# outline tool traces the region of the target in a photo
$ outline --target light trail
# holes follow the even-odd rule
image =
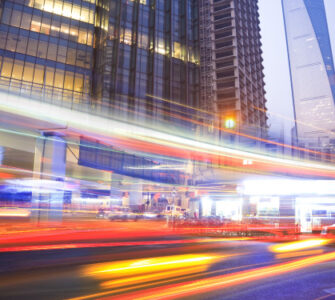
[[[272,252],[280,252],[278,253],[287,252],[301,250],[309,248],[319,247],[327,244],[333,240],[329,239],[308,239],[308,240],[292,242],[278,245],[270,246],[269,249]]]
[[[123,288],[115,288],[107,290],[108,291],[99,292],[82,296],[71,298],[67,300],[80,300],[93,299],[97,299],[97,297],[107,296],[107,295],[124,293],[128,291],[131,291],[135,289],[141,289],[150,287],[157,286],[157,284],[165,284],[178,281],[179,280],[184,280],[192,278],[196,278],[200,276],[206,276],[226,272],[247,268],[258,266],[264,266],[270,263],[255,263],[257,264],[252,264],[241,266],[236,267],[228,268],[212,271],[203,272],[200,274],[192,274],[170,279],[158,281],[154,281],[149,283],[141,284],[134,286]],[[242,253],[241,256],[248,253]]]
[[[186,240],[150,241],[141,241],[109,242],[87,243],[70,243],[48,244],[30,245],[16,246],[4,247],[0,248],[0,253],[9,252],[20,252],[31,251],[54,250],[71,249],[86,248],[109,247],[121,247],[140,246],[163,245],[191,244],[208,243],[213,243],[234,241],[249,240],[252,238],[215,238],[211,239],[194,239]],[[15,243],[15,240],[12,242]]]
[[[107,139],[113,137],[111,144],[119,144],[122,146],[147,153],[154,153],[167,156],[200,161],[206,161],[210,160],[213,163],[219,162],[219,165],[238,166],[246,170],[260,170],[272,173],[279,173],[299,175],[309,175],[335,178],[335,167],[326,164],[298,161],[264,155],[220,146],[155,130],[100,117],[92,114],[90,115],[83,112],[75,111],[69,109],[16,96],[2,93],[0,99],[0,109],[7,112],[23,116],[30,117],[36,120],[47,121],[62,125],[61,127],[89,136],[97,136]],[[253,164],[246,166],[242,164],[245,159],[253,160]]]
[[[330,261],[335,259],[335,252],[328,253],[301,259],[290,262],[278,264],[266,267],[243,271],[235,273],[217,276],[215,277],[180,283],[146,290],[122,295],[122,299],[127,300],[133,299],[142,300],[152,300],[150,299],[161,300],[174,299],[202,294],[234,286],[253,281],[280,275],[290,272],[296,271],[320,263]],[[118,296],[110,296],[103,299],[119,299]]]

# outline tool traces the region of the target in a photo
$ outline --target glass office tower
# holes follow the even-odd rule
[[[95,0],[73,0],[69,1],[57,0],[5,0],[1,2],[0,23],[0,88],[27,95],[72,101],[88,101],[90,95],[92,74],[93,42],[95,15]]]
[[[200,70],[199,55],[198,0],[62,0],[5,0],[1,3],[0,36],[0,88],[28,95],[68,101],[88,101],[102,105],[102,109],[130,116],[156,119],[162,118],[169,122],[179,121],[197,113],[188,107],[199,107],[199,78]]]
[[[108,27],[106,32],[102,30],[97,39],[97,50],[93,90],[95,99],[104,103],[108,103],[111,109],[128,114],[137,118],[162,118],[166,120],[173,120],[172,115],[180,111],[183,106],[199,107],[199,70],[198,1],[194,0],[141,0],[137,1],[123,0],[111,0],[106,2],[100,15],[101,23]]]
[[[324,4],[323,0],[282,0],[290,68],[298,143],[303,146],[310,148],[323,150],[332,148],[335,140],[335,109],[334,105],[335,97],[335,79],[334,66]]]

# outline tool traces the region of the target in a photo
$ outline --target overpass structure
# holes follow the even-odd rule
[[[205,183],[197,186],[197,182],[216,181],[217,183],[234,184],[241,182],[247,179],[262,179],[272,177],[303,179],[333,180],[335,176],[335,166],[325,163],[301,160],[284,157],[271,156],[267,153],[229,147],[216,141],[213,137],[200,137],[195,133],[191,134],[175,129],[152,127],[148,124],[141,125],[122,119],[99,106],[86,105],[82,104],[50,102],[27,98],[12,94],[0,93],[0,144],[7,152],[17,154],[7,168],[3,165],[2,175],[10,169],[12,173],[19,172],[28,173],[35,178],[51,179],[61,181],[65,178],[82,179],[110,188],[110,170],[117,179],[118,169],[110,169],[104,166],[109,164],[115,155],[108,157],[108,153],[118,153],[122,152],[133,157],[141,157],[146,161],[152,162],[146,166],[136,165],[137,169],[146,168],[157,169],[164,173],[168,169],[178,169],[185,179],[184,182],[168,182],[183,188],[206,189]],[[103,155],[99,158],[100,171],[78,165],[81,150],[80,146],[83,139],[91,142],[92,152],[104,148]],[[136,183],[131,183],[131,198],[134,203],[142,201],[142,188]],[[53,202],[58,207],[62,201],[57,194]],[[25,155],[21,165],[14,165]],[[150,176],[145,178],[150,185]],[[128,169],[135,168],[130,163]]]

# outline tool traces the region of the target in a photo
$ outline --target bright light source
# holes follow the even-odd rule
[[[306,249],[308,248],[319,247],[328,243],[329,243],[330,240],[326,239],[309,239],[311,240],[307,240],[295,242],[272,246],[270,247],[270,251],[275,252],[288,252],[293,251]]]
[[[211,215],[212,205],[212,200],[207,196],[205,196],[201,198],[202,210],[202,215],[205,216],[209,216]]]
[[[297,180],[279,179],[277,180],[248,180],[243,183],[245,195],[261,195],[265,196],[274,195],[335,195],[335,181],[331,180]]]
[[[225,128],[232,129],[234,128],[236,124],[235,125],[235,120],[231,118],[229,118],[225,120]]]
[[[252,160],[244,159],[243,161],[243,165],[252,165],[253,163],[253,161]]]

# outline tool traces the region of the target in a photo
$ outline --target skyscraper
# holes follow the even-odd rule
[[[183,115],[189,113],[185,107],[199,107],[199,81],[200,69],[199,46],[199,14],[196,0],[173,1],[157,0],[100,0],[1,0],[0,25],[0,88],[24,94],[53,99],[57,98],[66,101],[89,101],[108,106],[109,111],[124,112],[130,116],[156,119],[161,117],[168,122],[182,119],[170,117],[176,113]]]
[[[334,105],[335,97],[335,76],[333,59],[324,4],[323,0],[283,0],[282,2],[286,33],[293,97],[293,101],[296,123],[297,139],[299,144],[308,148],[324,150],[330,150],[334,144],[335,139],[334,135],[335,129],[335,109]]]
[[[207,77],[211,75],[215,84],[214,95],[209,101],[213,101],[216,107],[221,126],[225,127],[234,127],[238,131],[244,132],[259,136],[265,136],[266,132],[266,105],[263,76],[258,8],[256,0],[203,0],[201,8],[201,14],[208,14],[208,9],[210,9],[211,20],[212,24],[212,57],[208,51],[208,37],[203,35],[201,47],[201,60],[205,68],[206,60],[213,60],[213,70],[204,69]],[[201,18],[202,23],[201,26],[205,27],[206,18]],[[234,120],[234,122],[229,122],[228,118]],[[206,9],[209,2],[209,8]]]
[[[0,44],[0,88],[28,95],[62,99],[66,101],[87,101],[90,95],[92,74],[93,43],[95,7],[95,0],[72,1],[50,0],[7,0],[1,1]]]
[[[172,115],[182,108],[172,103],[195,107],[199,107],[199,81],[200,69],[199,46],[199,30],[198,1],[192,0],[173,1],[159,0],[143,0],[137,1],[121,0],[110,0],[107,9],[108,28],[106,32],[97,38],[97,54],[95,63],[94,96],[105,103],[110,103],[114,109],[130,112],[131,116],[136,111],[135,117],[151,116],[170,120]]]

